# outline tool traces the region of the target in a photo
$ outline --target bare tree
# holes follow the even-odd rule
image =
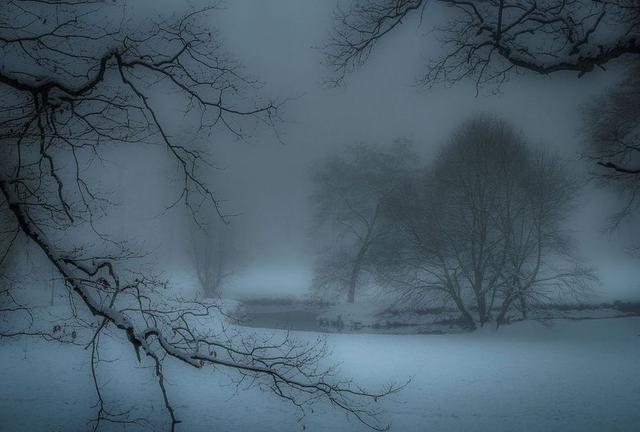
[[[470,77],[479,85],[491,82],[501,83],[512,73],[527,71],[542,74],[549,74],[561,71],[577,72],[580,76],[619,58],[640,54],[640,2],[636,0],[571,0],[565,1],[543,0],[438,0],[432,3],[425,0],[358,0],[345,10],[337,9],[334,30],[326,48],[329,63],[334,69],[336,82],[342,81],[347,74],[366,60],[379,41],[407,22],[421,22],[426,13],[440,13],[447,22],[437,28],[437,32],[446,47],[444,54],[429,64],[419,80],[427,86],[440,81],[451,83]],[[438,6],[443,6],[441,11],[433,10]]]
[[[200,209],[209,205],[223,215],[213,193],[197,174],[203,162],[202,154],[191,143],[217,132],[243,138],[245,126],[255,122],[273,125],[277,107],[274,103],[258,101],[253,95],[254,83],[241,75],[238,67],[222,49],[215,32],[198,22],[216,9],[190,10],[179,16],[142,20],[129,15],[126,4],[87,0],[10,0],[0,5],[0,97],[0,139],[3,145],[0,166],[1,211],[10,215],[9,234],[16,229],[40,250],[66,284],[72,311],[90,334],[86,343],[91,350],[91,363],[99,410],[93,425],[96,430],[102,423],[131,421],[108,409],[99,386],[99,343],[106,330],[119,335],[132,347],[139,361],[152,363],[173,431],[179,423],[165,380],[164,365],[172,360],[193,368],[218,367],[236,371],[239,382],[252,382],[303,409],[320,399],[351,414],[372,428],[384,428],[369,402],[396,389],[391,387],[376,395],[334,377],[333,370],[318,367],[325,347],[300,344],[288,337],[279,342],[242,335],[220,326],[220,314],[216,305],[205,302],[173,302],[165,297],[165,284],[152,275],[138,272],[128,259],[135,257],[120,240],[111,238],[99,218],[111,208],[92,180],[99,176],[103,182],[112,178],[101,158],[105,151],[126,152],[128,147],[149,144],[163,144],[179,169],[183,180],[179,197],[196,218]],[[163,104],[165,95],[172,94],[172,107],[181,106],[184,114],[181,124],[192,133],[182,137]],[[35,334],[50,338],[56,327],[50,332],[25,330],[0,332],[2,336]]]
[[[606,94],[590,103],[585,110],[585,126],[587,149],[587,156],[597,162],[599,169],[593,173],[607,185],[612,185],[626,198],[626,205],[613,216],[613,225],[617,226],[624,217],[637,207],[640,188],[640,62],[635,62],[627,71],[621,82],[612,87]]]
[[[405,233],[404,239],[397,243],[394,260],[387,262],[385,272],[406,297],[438,295],[448,299],[458,308],[465,323],[474,329],[477,321],[481,325],[494,318],[493,312],[498,308],[497,323],[505,322],[509,311],[517,307],[525,316],[528,308],[557,292],[558,287],[578,289],[591,277],[589,271],[578,266],[571,258],[572,249],[563,223],[568,213],[575,190],[562,167],[551,159],[530,150],[523,139],[501,120],[480,116],[463,124],[437,159],[431,170],[405,187],[406,193],[389,203]]]
[[[574,257],[575,252],[573,243],[569,234],[567,218],[571,215],[572,205],[578,192],[576,183],[565,166],[553,154],[542,152],[531,152],[526,159],[515,163],[511,162],[511,170],[504,171],[505,183],[496,211],[496,223],[504,243],[505,255],[500,283],[496,288],[500,303],[496,321],[498,325],[507,321],[509,312],[514,308],[526,319],[530,307],[568,298],[581,298],[588,291],[589,283],[595,280],[592,270],[581,265]]]
[[[316,272],[315,284],[323,289],[332,284],[337,284],[340,291],[346,291],[348,303],[354,303],[357,289],[363,273],[370,269],[377,245],[381,243],[384,237],[391,235],[390,226],[384,221],[383,206],[384,200],[397,191],[397,178],[410,167],[415,158],[409,150],[406,142],[398,142],[389,149],[377,149],[362,145],[350,147],[345,155],[331,157],[314,172],[314,180],[316,188],[312,198],[316,211],[316,218],[320,225],[329,224],[332,230],[330,234],[335,241],[327,251]]]
[[[209,298],[219,298],[222,292],[223,286],[238,270],[239,264],[239,254],[232,233],[233,227],[218,221],[214,221],[203,228],[191,223],[191,254],[204,297]]]

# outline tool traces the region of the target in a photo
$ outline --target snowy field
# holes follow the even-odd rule
[[[392,381],[413,380],[403,392],[379,403],[385,410],[393,431],[519,431],[640,431],[640,317],[581,321],[554,320],[551,325],[525,321],[496,330],[487,328],[468,334],[398,336],[394,335],[330,334],[327,339],[331,354],[327,361],[341,363],[341,372],[374,389]],[[88,422],[95,414],[94,406],[96,400],[88,365],[89,353],[81,348],[42,342],[34,339],[15,339],[0,346],[0,431],[42,431],[61,432],[87,430]],[[294,408],[279,399],[255,389],[236,391],[224,370],[202,372],[169,362],[165,370],[169,380],[169,391],[181,420],[178,431],[355,431],[368,430],[355,421],[321,405],[302,419]],[[100,367],[104,395],[118,408],[135,407],[133,414],[153,420],[144,430],[167,430],[168,422],[151,369],[137,367],[129,345],[111,344],[102,358],[117,360]],[[296,337],[316,340],[317,334],[300,332]],[[120,425],[105,425],[104,430],[124,430]]]

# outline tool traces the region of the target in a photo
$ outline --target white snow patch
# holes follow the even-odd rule
[[[331,355],[327,363],[341,362],[340,373],[374,389],[390,381],[402,381],[412,376],[411,384],[398,395],[377,403],[386,411],[394,431],[412,432],[535,431],[636,431],[640,420],[640,376],[637,372],[640,359],[640,317],[581,321],[554,321],[552,326],[529,321],[506,326],[497,331],[489,327],[470,334],[393,336],[389,335],[332,334],[326,338]],[[88,362],[89,353],[82,348],[47,343],[34,339],[0,341],[0,431],[59,431],[86,430],[88,421],[94,414],[95,393],[92,387]],[[322,405],[299,422],[296,410],[284,401],[255,389],[235,393],[235,387],[228,387],[227,369],[194,370],[176,362],[168,362],[165,368],[169,393],[181,421],[177,431],[298,431],[304,425],[307,431],[365,431],[365,427]],[[104,383],[103,392],[116,408],[135,407],[134,414],[150,418],[152,430],[164,430],[169,424],[151,368],[138,366],[132,348],[124,341],[108,339],[102,358],[118,360],[102,366],[99,373]],[[298,332],[296,338],[314,340],[317,334]],[[105,424],[104,430],[122,430],[119,426]]]

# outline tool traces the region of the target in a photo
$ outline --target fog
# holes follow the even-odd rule
[[[383,147],[401,137],[411,140],[417,153],[427,162],[437,152],[460,122],[478,113],[494,113],[509,121],[535,145],[551,149],[565,159],[586,179],[592,164],[584,158],[583,105],[616,83],[620,67],[613,66],[611,72],[595,72],[579,79],[568,73],[551,77],[528,75],[512,77],[495,95],[493,88],[477,91],[472,81],[449,88],[422,89],[415,84],[420,68],[440,47],[426,35],[431,25],[440,19],[439,14],[430,15],[422,25],[412,22],[388,39],[362,68],[348,78],[344,86],[332,88],[324,84],[331,71],[323,64],[323,54],[320,49],[332,24],[333,5],[325,2],[299,1],[255,2],[242,0],[227,3],[217,22],[226,47],[262,85],[261,93],[286,100],[281,110],[283,124],[278,128],[279,140],[268,130],[245,141],[214,142],[215,164],[223,168],[216,176],[214,187],[225,200],[225,212],[241,215],[231,221],[242,229],[244,246],[251,257],[247,274],[227,289],[230,296],[258,295],[306,296],[311,281],[314,251],[311,229],[310,170],[322,159],[353,143],[369,143]],[[640,274],[635,260],[627,256],[626,249],[632,246],[637,226],[628,223],[618,232],[607,231],[609,209],[620,205],[611,193],[589,181],[582,190],[572,224],[584,258],[596,268],[600,279],[597,295],[603,300],[634,299],[638,297],[637,281]],[[267,271],[269,282],[261,286],[258,268]],[[278,282],[274,274],[282,274]]]
[[[614,85],[620,77],[620,65],[576,79],[574,74],[564,73],[552,77],[527,74],[512,77],[499,88],[478,89],[471,80],[449,87],[422,88],[415,82],[423,64],[443,48],[427,34],[443,17],[444,12],[438,9],[421,23],[411,22],[387,39],[364,66],[348,77],[345,84],[336,89],[326,83],[332,72],[323,62],[322,46],[332,25],[334,9],[331,3],[277,0],[274,4],[247,0],[224,3],[221,10],[212,18],[227,51],[242,64],[243,71],[259,83],[259,95],[282,102],[277,130],[258,128],[240,140],[230,136],[207,138],[201,144],[215,168],[209,171],[211,186],[233,225],[242,232],[242,248],[248,256],[242,270],[225,291],[230,297],[262,296],[306,297],[312,280],[315,252],[312,234],[311,170],[323,159],[356,142],[384,146],[400,138],[411,141],[417,154],[427,163],[438,151],[461,122],[477,114],[490,113],[504,118],[539,148],[550,149],[565,160],[585,182],[570,223],[584,260],[596,268],[600,281],[594,294],[603,301],[638,298],[636,261],[627,254],[638,225],[628,221],[617,231],[607,230],[611,210],[624,205],[611,191],[596,185],[588,175],[594,164],[584,157],[584,105]],[[153,151],[159,162],[150,164],[150,152],[134,150],[114,164],[124,210],[145,227],[136,227],[131,239],[154,248],[156,258],[167,257],[166,265],[180,267],[188,266],[189,241],[179,227],[188,216],[179,206],[171,210],[167,218],[160,217],[179,194],[179,173],[161,148]],[[170,94],[162,96],[167,115],[181,117],[182,112],[171,108],[173,98]],[[268,273],[268,283],[261,280],[261,271]]]
[[[0,431],[91,430],[245,431],[320,430],[461,431],[635,431],[638,426],[640,290],[639,140],[640,136],[639,3],[574,0],[566,2],[381,0],[85,1],[11,0],[0,6],[0,393]]]

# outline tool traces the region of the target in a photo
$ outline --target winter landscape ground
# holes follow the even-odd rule
[[[487,327],[472,333],[431,335],[325,334],[330,352],[325,361],[340,364],[340,373],[374,389],[392,381],[412,380],[402,392],[380,402],[393,431],[637,431],[640,424],[640,336],[640,317],[614,319],[529,321],[506,326],[498,330]],[[11,339],[3,341],[0,375],[0,431],[86,431],[95,413],[96,394],[92,384],[87,352],[83,348],[44,342],[36,339]],[[177,428],[181,431],[333,431],[366,430],[364,426],[325,406],[319,406],[304,417],[288,404],[254,388],[237,392],[223,368],[203,373],[168,361],[169,389],[182,423]],[[110,342],[102,357],[115,361],[101,367],[104,393],[118,406],[127,409],[133,406],[132,418],[137,413],[149,420],[139,430],[164,430],[168,421],[151,369],[136,366],[135,356],[128,346]],[[293,332],[296,338],[313,341],[320,335],[312,332]],[[106,424],[105,430],[125,430],[120,424]]]

